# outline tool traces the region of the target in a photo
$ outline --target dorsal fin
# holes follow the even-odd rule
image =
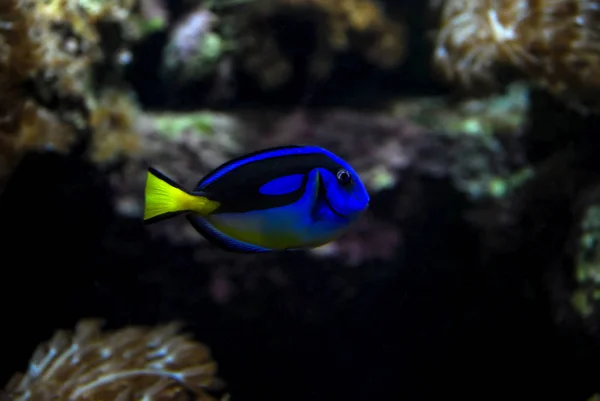
[[[229,161],[221,165],[201,179],[195,187],[195,191],[198,191],[205,187],[223,175],[235,169],[252,162],[275,157],[280,157],[289,155],[300,154],[321,153],[325,152],[329,155],[330,152],[315,146],[289,145],[285,146],[275,147],[254,152],[245,155]]]

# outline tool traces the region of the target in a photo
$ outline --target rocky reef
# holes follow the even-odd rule
[[[3,240],[1,301],[6,352],[0,370],[0,399],[40,401],[394,399],[427,400],[441,397],[593,400],[599,397],[600,297],[600,189],[598,79],[600,0],[479,1],[271,0],[55,0],[47,1],[5,0],[0,5],[0,228]],[[242,255],[223,252],[207,242],[184,220],[175,218],[147,228],[141,224],[146,169],[150,163],[188,188],[227,159],[265,147],[299,143],[320,145],[338,154],[355,166],[372,196],[371,207],[348,234],[324,246],[304,252]]]

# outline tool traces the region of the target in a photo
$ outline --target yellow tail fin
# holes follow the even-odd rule
[[[147,224],[166,219],[183,212],[193,212],[202,215],[209,214],[219,206],[219,202],[213,201],[204,196],[190,194],[182,188],[175,182],[154,168],[149,168],[147,176],[145,192],[144,222]]]

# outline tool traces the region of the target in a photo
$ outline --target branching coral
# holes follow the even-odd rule
[[[472,88],[482,84],[493,86],[500,69],[507,67],[547,88],[556,95],[567,100],[570,104],[597,107],[600,103],[599,91],[600,85],[600,9],[600,0],[490,0],[478,1],[448,0],[443,4],[439,31],[437,35],[434,62],[436,66],[447,78]]]
[[[43,401],[52,399],[58,401],[107,400],[121,401],[142,399],[150,401],[166,400],[216,400],[206,392],[220,387],[222,383],[214,376],[217,367],[206,347],[182,334],[178,334],[181,325],[173,323],[153,328],[137,327],[128,327],[111,332],[100,332],[100,320],[81,320],[77,325],[74,333],[59,330],[48,343],[41,344],[34,353],[26,373],[18,373],[11,380],[5,390],[15,401]]]
[[[310,55],[310,74],[317,79],[324,79],[328,77],[333,67],[333,59],[336,53],[352,50],[356,50],[372,63],[382,68],[390,68],[398,65],[404,59],[406,33],[403,25],[387,17],[382,9],[372,0],[271,0],[251,5],[243,18],[239,45],[244,53],[245,68],[258,78],[263,87],[268,88],[282,84],[291,76],[293,68],[292,61],[286,58],[279,47],[277,36],[269,23],[270,19],[280,14],[297,15],[300,20],[309,17],[315,26],[317,43],[314,54]]]

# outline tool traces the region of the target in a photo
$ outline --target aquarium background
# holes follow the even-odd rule
[[[600,95],[600,0],[244,0],[1,0],[0,7],[0,197],[2,352],[0,360],[0,399],[41,401],[176,400],[406,400],[475,399],[594,400],[600,398],[599,352],[600,336],[600,168],[598,126]],[[207,243],[182,217],[148,227],[141,224],[146,167],[151,164],[188,187],[223,162],[251,151],[286,144],[311,144],[325,147],[349,161],[365,181],[372,198],[371,207],[352,230],[331,244],[309,251],[252,255],[226,253]]]

